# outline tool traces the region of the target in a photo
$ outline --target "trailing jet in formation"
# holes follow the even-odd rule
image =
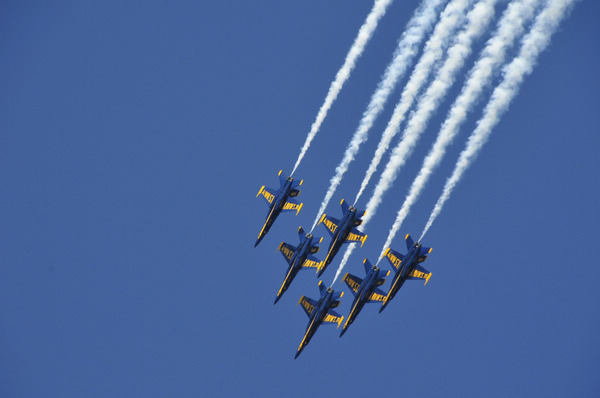
[[[343,211],[343,216],[341,220],[323,214],[318,224],[323,223],[332,238],[327,255],[323,262],[319,267],[318,272],[318,276],[322,275],[326,268],[332,261],[335,255],[337,254],[343,243],[350,242],[361,242],[361,247],[368,236],[354,228],[362,224],[362,218],[366,213],[366,211],[358,212],[356,208],[348,205],[343,198],[340,203]]]
[[[318,302],[304,296],[300,298],[299,302],[309,318],[309,322],[306,331],[295,356],[296,359],[308,343],[318,328],[322,323],[335,324],[340,325],[344,318],[332,309],[340,305],[340,299],[344,293],[335,293],[333,289],[324,287],[322,281],[318,284],[321,296]]]
[[[396,273],[392,281],[390,289],[387,295],[384,299],[379,312],[383,311],[387,305],[394,297],[397,292],[402,286],[407,279],[425,279],[425,286],[432,274],[419,265],[419,264],[425,261],[432,248],[422,246],[420,243],[416,242],[416,244],[408,233],[405,238],[408,252],[405,256],[388,248],[384,254],[392,266]]]
[[[299,246],[295,247],[289,244],[282,242],[278,249],[289,264],[289,268],[282,285],[273,304],[276,304],[283,294],[288,288],[301,268],[317,268],[322,263],[312,255],[321,249],[316,245],[322,242],[323,238],[321,237],[317,240],[312,234],[304,232],[301,226],[298,230],[300,241]]]
[[[298,196],[300,192],[297,188],[302,184],[303,180],[296,183],[292,177],[286,177],[281,176],[282,171],[280,170],[278,175],[280,180],[280,188],[275,190],[262,186],[256,196],[262,195],[267,202],[269,207],[269,211],[265,223],[258,236],[258,238],[254,246],[256,247],[267,233],[276,219],[282,211],[296,211],[297,215],[303,205],[291,199],[289,199]]]
[[[383,302],[386,295],[379,287],[385,283],[385,278],[389,275],[390,271],[385,272],[378,267],[372,265],[366,258],[363,262],[365,270],[366,276],[364,280],[351,274],[346,273],[343,279],[350,289],[354,296],[354,300],[349,314],[341,332],[340,337],[345,333],[348,328],[362,309],[365,303],[378,302]]]

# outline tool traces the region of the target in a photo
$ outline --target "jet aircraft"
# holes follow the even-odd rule
[[[295,247],[287,243],[282,242],[278,249],[289,264],[289,268],[282,285],[277,294],[274,304],[276,304],[286,290],[294,279],[301,268],[317,268],[322,263],[312,255],[321,249],[316,245],[322,242],[323,238],[321,237],[317,239],[312,234],[304,232],[301,226],[298,230],[300,241],[300,245]]]
[[[318,224],[323,223],[332,238],[327,255],[323,262],[319,267],[318,272],[318,276],[322,275],[326,268],[332,261],[335,255],[337,254],[343,243],[350,242],[361,242],[361,248],[365,241],[368,235],[362,233],[355,228],[362,224],[362,218],[366,213],[366,211],[359,212],[355,207],[348,205],[344,199],[340,202],[343,212],[343,216],[341,220],[323,214]]]
[[[340,299],[345,292],[335,293],[332,288],[324,288],[322,280],[318,284],[321,296],[318,301],[313,300],[304,296],[300,298],[299,302],[309,318],[309,322],[306,331],[295,356],[296,359],[308,343],[320,325],[323,323],[340,325],[344,318],[332,309],[340,305]]]
[[[254,246],[256,247],[267,233],[276,219],[282,211],[296,211],[297,215],[303,205],[291,199],[289,199],[298,196],[300,192],[297,188],[302,184],[303,180],[296,182],[291,176],[286,178],[281,175],[282,171],[280,170],[278,175],[280,180],[280,188],[276,190],[262,186],[256,196],[262,195],[267,202],[269,207],[269,212],[263,227],[260,232],[257,240]]]
[[[350,289],[354,296],[354,300],[349,314],[341,332],[340,337],[343,335],[362,309],[365,303],[378,302],[383,302],[386,295],[379,287],[385,283],[385,278],[389,275],[390,271],[384,271],[378,267],[372,265],[366,258],[363,262],[365,270],[366,276],[364,280],[351,274],[346,273],[343,279]]]
[[[407,279],[425,279],[425,286],[431,276],[431,273],[419,265],[426,260],[432,248],[422,246],[419,242],[414,242],[408,233],[405,238],[408,252],[407,255],[403,255],[388,248],[384,254],[392,266],[396,273],[392,281],[390,289],[383,302],[379,312],[383,311],[387,305],[394,297],[397,292],[403,285]]]

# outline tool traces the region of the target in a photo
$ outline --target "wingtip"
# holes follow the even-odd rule
[[[255,196],[257,197],[262,193],[265,187],[264,184],[260,189],[257,195]]]

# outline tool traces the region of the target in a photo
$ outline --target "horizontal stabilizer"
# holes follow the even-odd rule
[[[293,197],[292,198],[296,197],[300,194],[300,190],[294,189],[293,188],[290,192],[289,197]]]
[[[431,253],[432,249],[433,248],[422,246],[420,250],[419,257],[419,262],[422,262],[426,260],[428,255]]]

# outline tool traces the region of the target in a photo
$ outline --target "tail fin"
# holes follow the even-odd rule
[[[414,245],[415,242],[414,241],[410,236],[410,234],[407,234],[405,238],[407,249],[407,250],[411,251],[410,250]]]
[[[302,227],[300,226],[298,229],[298,233],[300,241],[301,242],[303,241],[304,237],[304,231]]]
[[[342,208],[342,214],[346,214],[348,211],[350,206],[346,203],[345,199],[342,199],[340,203],[340,204]]]
[[[371,269],[372,269],[372,265],[366,257],[363,262],[363,263],[365,270],[365,274],[368,274]]]
[[[326,292],[326,288],[321,280],[318,285],[320,292],[322,298],[324,296]]]

